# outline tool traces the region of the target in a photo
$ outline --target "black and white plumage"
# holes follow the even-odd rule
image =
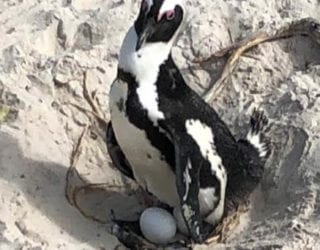
[[[247,199],[262,177],[265,161],[269,153],[269,148],[263,132],[267,119],[259,112],[254,112],[251,122],[251,129],[246,139],[236,141],[225,124],[214,110],[206,103],[186,84],[171,56],[171,49],[184,20],[183,0],[144,0],[137,19],[126,35],[120,53],[117,79],[112,84],[110,94],[110,104],[111,122],[108,129],[108,147],[111,158],[121,172],[134,179],[145,189],[157,197],[160,201],[169,205],[175,209],[175,215],[183,219],[186,224],[180,223],[181,232],[185,226],[194,242],[202,242],[215,225],[220,221],[225,211],[225,199],[233,199],[237,204]]]

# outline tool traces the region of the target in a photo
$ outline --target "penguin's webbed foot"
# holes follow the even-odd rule
[[[145,249],[157,249],[157,246],[151,243],[144,239],[140,230],[139,225],[139,221],[129,222],[127,221],[113,220],[114,224],[112,226],[111,231],[113,235],[117,237],[117,238],[122,244],[130,249],[134,250]]]
[[[195,243],[202,243],[206,242],[209,237],[211,236],[215,229],[215,226],[211,224],[204,221],[202,221],[202,224],[200,230],[199,237],[200,241]]]
[[[130,249],[135,250],[144,250],[148,249],[149,250],[164,249],[168,248],[173,249],[190,249],[190,242],[183,240],[179,240],[160,246],[145,239],[140,229],[139,220],[135,221],[126,221],[113,219],[113,223],[111,230],[112,234],[117,237],[117,238],[122,244]]]

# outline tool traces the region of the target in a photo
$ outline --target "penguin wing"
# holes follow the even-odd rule
[[[132,179],[134,179],[134,177],[132,169],[116,139],[111,122],[109,122],[107,127],[106,134],[106,141],[108,152],[113,163],[116,168],[123,174],[128,177]]]
[[[202,242],[206,236],[206,230],[200,216],[200,208],[198,196],[200,187],[200,181],[199,179],[200,171],[203,161],[203,159],[197,150],[195,150],[196,144],[192,138],[186,133],[176,134],[175,132],[173,140],[174,142],[175,154],[176,178],[178,194],[180,199],[181,209],[182,214],[187,225],[192,239],[196,242]]]

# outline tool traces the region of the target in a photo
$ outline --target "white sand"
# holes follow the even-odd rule
[[[108,91],[116,72],[118,50],[126,31],[134,19],[139,1],[121,0],[3,0],[0,4],[0,100],[18,111],[17,117],[12,112],[9,120],[0,126],[0,249],[115,249],[120,243],[108,233],[109,225],[97,223],[82,216],[73,206],[69,205],[64,195],[65,177],[72,149],[85,125],[91,122],[88,116],[64,102],[72,102],[90,109],[83,96],[82,72],[88,69],[88,86],[91,91],[96,90],[100,105],[108,119]],[[274,153],[268,164],[263,182],[253,196],[251,209],[226,245],[222,244],[216,248],[237,247],[244,249],[267,247],[290,249],[316,248],[319,243],[320,191],[320,46],[311,42],[309,38],[292,38],[262,45],[251,51],[241,59],[239,65],[227,83],[228,87],[213,105],[236,134],[244,133],[251,108],[259,105],[266,110],[272,123],[271,133],[274,144]],[[238,40],[260,29],[268,30],[280,27],[287,22],[310,16],[320,20],[319,0],[243,0],[189,1],[189,23],[174,50],[174,55],[186,79],[198,91],[217,78],[217,73],[221,68],[221,62],[192,70],[191,60],[198,56],[205,56],[230,44],[230,39]],[[121,185],[125,182],[132,188],[136,188],[133,184],[123,180],[118,172],[110,168],[102,131],[95,128],[97,136],[89,138],[78,163],[79,171],[92,183],[100,182]],[[118,194],[114,190],[107,193],[98,191],[81,196],[81,204],[87,212],[103,220],[107,219],[110,208],[123,217],[132,218],[140,209],[136,199],[130,193]]]

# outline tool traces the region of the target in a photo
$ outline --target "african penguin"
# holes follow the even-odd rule
[[[107,142],[109,153],[116,167],[123,173],[132,178],[146,190],[156,196],[159,200],[175,209],[175,215],[183,219],[184,224],[179,223],[181,232],[185,227],[193,242],[203,242],[214,227],[223,217],[225,210],[225,199],[231,199],[237,204],[246,199],[261,180],[265,162],[270,152],[267,138],[263,133],[267,120],[262,112],[254,111],[251,121],[251,127],[246,139],[236,141],[224,122],[220,118],[213,108],[203,101],[201,97],[188,86],[171,56],[171,49],[184,22],[185,12],[183,0],[143,0],[137,18],[125,37],[120,51],[117,78],[112,84],[110,92],[110,108],[111,120],[107,132]]]

